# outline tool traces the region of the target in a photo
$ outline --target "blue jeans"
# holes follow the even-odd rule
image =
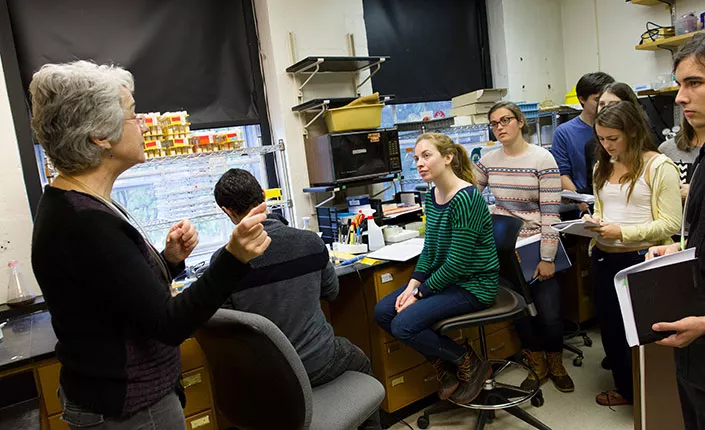
[[[446,336],[440,335],[430,328],[438,321],[456,316],[481,310],[488,307],[477,300],[473,294],[463,288],[452,285],[447,287],[439,293],[423,298],[399,313],[395,309],[396,298],[406,289],[405,285],[380,300],[375,307],[374,316],[380,327],[406,345],[428,357],[437,358],[450,362],[457,362],[466,353],[465,348]]]
[[[105,417],[101,414],[91,412],[76,405],[66,399],[61,390],[59,390],[60,401],[63,406],[63,412],[61,419],[66,422],[71,430],[83,429],[102,430],[186,430],[186,424],[181,403],[176,392],[172,392],[154,404],[124,418],[111,418]]]

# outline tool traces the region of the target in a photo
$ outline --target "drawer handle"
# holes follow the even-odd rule
[[[385,283],[393,281],[393,275],[390,273],[382,273],[380,277],[381,283]]]
[[[395,352],[399,351],[401,347],[400,346],[398,343],[396,343],[388,347],[387,350],[389,355],[393,354]]]
[[[197,373],[197,374],[182,378],[182,384],[184,389],[188,388],[195,385],[202,383],[202,378],[201,373]]]
[[[194,429],[210,424],[210,418],[209,416],[205,416],[191,421],[191,429]]]
[[[436,380],[436,376],[435,374],[432,374],[428,375],[423,379],[424,383],[427,383]]]
[[[494,348],[490,348],[489,351],[492,352],[496,352],[505,348],[506,344],[506,343],[503,342],[498,346]]]

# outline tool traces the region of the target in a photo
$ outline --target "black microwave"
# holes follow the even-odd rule
[[[307,139],[305,144],[310,184],[314,186],[339,184],[373,178],[401,172],[401,159],[399,145],[398,131],[394,128],[327,134]]]

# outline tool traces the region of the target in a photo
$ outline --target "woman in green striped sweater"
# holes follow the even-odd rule
[[[499,264],[494,241],[491,215],[484,200],[475,187],[471,164],[465,149],[443,134],[427,133],[417,139],[414,156],[422,180],[436,184],[427,194],[425,199],[426,229],[424,248],[411,279],[407,285],[383,298],[375,307],[375,319],[382,328],[407,345],[423,354],[435,365],[441,386],[439,392],[441,399],[450,398],[457,403],[470,403],[479,393],[483,383],[492,373],[488,362],[477,355],[471,348],[467,349],[445,336],[437,334],[431,327],[440,320],[487,308],[494,303],[498,285]]]

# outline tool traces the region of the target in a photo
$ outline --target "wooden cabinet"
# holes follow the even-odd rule
[[[69,430],[69,427],[67,423],[60,419],[61,414],[51,416],[48,420],[49,426],[49,430]]]
[[[184,410],[188,429],[208,430],[217,429],[217,425],[212,409],[213,405],[209,373],[203,352],[195,339],[188,339],[181,345],[182,367],[182,375],[181,380],[186,396],[186,406]],[[68,425],[60,419],[62,408],[57,393],[59,387],[60,363],[54,359],[39,364],[37,370],[38,380],[44,407],[42,414],[45,418],[43,422],[48,423],[49,430],[68,430]]]
[[[41,387],[41,395],[43,399],[47,415],[50,416],[60,413],[62,409],[58,396],[59,382],[59,377],[61,365],[56,360],[52,363],[38,368],[38,374]]]
[[[352,275],[341,279],[341,293],[348,299],[344,322],[341,324],[341,316],[336,314],[341,305],[338,299],[330,305],[330,316],[336,335],[343,336],[354,335],[353,343],[359,346],[370,356],[374,374],[385,385],[386,395],[381,407],[388,412],[393,412],[437,391],[437,383],[434,369],[421,354],[404,345],[379,327],[374,320],[374,307],[379,300],[408,283],[415,266],[415,262],[388,265],[375,269],[360,272],[360,276]],[[485,329],[490,358],[506,358],[519,352],[520,346],[511,321],[487,325]],[[479,353],[479,334],[477,328],[467,328],[448,335],[457,342],[463,342],[467,337]],[[359,293],[365,300],[364,306],[359,304],[359,297],[353,305],[348,296]]]
[[[213,410],[208,410],[201,413],[190,416],[186,418],[187,430],[214,430],[218,429],[217,424]]]
[[[395,411],[404,407],[437,391],[438,387],[435,370],[430,363],[426,362],[422,364],[407,370],[399,374],[386,377],[382,382],[385,387],[386,395],[383,405],[387,411]]]

